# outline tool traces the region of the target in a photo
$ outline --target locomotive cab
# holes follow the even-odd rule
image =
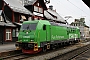
[[[46,31],[49,30],[50,27],[49,27],[50,23],[48,21],[43,21],[43,20],[35,20],[35,21],[25,21],[25,22],[24,21],[19,32],[18,41],[16,42],[16,48],[17,50],[21,49],[22,50],[26,53],[29,53],[27,52],[28,51],[30,52],[30,50],[33,50],[35,52],[35,51],[39,51],[43,49],[39,47],[42,47],[42,45],[41,45],[42,43],[39,43],[44,41],[46,41],[46,36],[47,36],[48,39],[47,41],[49,40],[49,34],[48,35],[46,35]],[[46,29],[46,26],[48,29]],[[49,32],[48,32],[49,33]]]
[[[34,46],[38,46],[37,45],[35,41],[35,32],[37,27],[38,21],[34,22],[24,22],[21,27],[19,34],[17,43],[16,44],[16,48],[17,50],[22,49],[34,49]]]

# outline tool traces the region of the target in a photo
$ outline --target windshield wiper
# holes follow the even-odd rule
[[[27,30],[29,30],[29,24],[27,27]]]

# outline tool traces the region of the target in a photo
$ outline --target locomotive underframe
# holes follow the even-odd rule
[[[81,40],[78,38],[77,39],[73,39],[63,40],[57,40],[51,41],[41,42],[40,45],[40,49],[41,47],[43,52],[44,50],[44,52],[48,50],[49,49],[54,49],[58,47],[60,47],[64,45],[77,43]],[[16,48],[17,47],[19,48],[16,50],[24,49],[25,50],[29,50],[38,51],[39,47],[38,47],[37,43],[32,42],[34,43],[25,43],[17,42],[16,44]]]
[[[29,49],[34,49],[35,51],[39,48],[38,47],[37,43],[31,42],[33,43],[24,43],[18,42],[14,45],[20,49],[31,50]],[[18,50],[18,49],[17,48],[17,50]]]

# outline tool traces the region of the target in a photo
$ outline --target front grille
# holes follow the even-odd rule
[[[32,43],[23,43],[22,46],[23,49],[34,49],[34,44]]]

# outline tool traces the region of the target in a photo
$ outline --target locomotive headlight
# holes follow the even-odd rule
[[[33,40],[30,41],[33,42]]]
[[[28,32],[25,33],[28,34]]]

